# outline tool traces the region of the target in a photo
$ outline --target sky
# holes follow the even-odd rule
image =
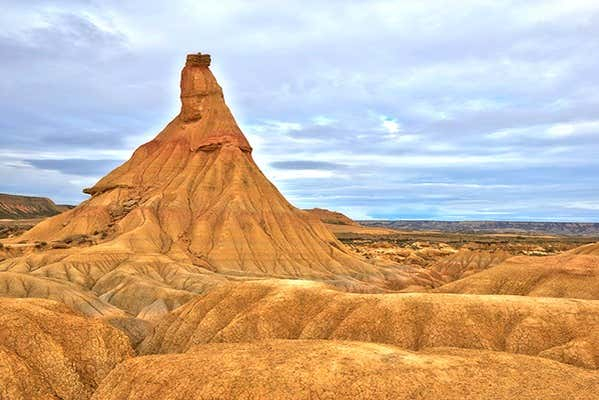
[[[301,208],[322,207],[340,211],[356,219],[515,220],[599,222],[599,0],[528,1],[252,1],[238,0],[202,1],[72,1],[0,0],[0,192],[47,196],[60,203],[76,204],[88,197],[81,192],[130,156],[135,148],[153,138],[179,111],[179,74],[187,53],[202,52],[212,54],[212,70],[223,87],[226,101],[254,149],[255,162],[293,204]]]

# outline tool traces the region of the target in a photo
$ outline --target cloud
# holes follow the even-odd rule
[[[390,119],[383,119],[382,124],[383,127],[388,133],[393,134],[400,132],[400,124],[394,120]]]
[[[67,159],[41,159],[39,160],[27,160],[25,161],[35,168],[44,170],[48,170],[71,175],[88,176],[96,176],[101,177],[115,168],[123,162],[122,160],[113,160]]]
[[[580,201],[578,202],[568,203],[563,206],[566,208],[568,208],[582,210],[586,210],[599,211],[599,202],[588,202]]]
[[[599,4],[590,1],[496,2],[465,1],[449,10],[437,1],[405,2],[382,0],[347,2],[288,1],[283,7],[271,0],[258,6],[243,0],[224,0],[217,3],[140,1],[7,1],[2,3],[0,43],[0,166],[4,177],[0,190],[45,195],[64,201],[79,201],[80,189],[152,137],[178,112],[178,75],[185,53],[203,51],[213,53],[213,70],[223,87],[227,102],[254,148],[254,157],[269,178],[299,207],[318,206],[341,210],[360,217],[427,218],[599,220],[599,211],[587,205],[599,204],[599,125],[596,118],[599,107],[599,41]]]
[[[344,169],[346,166],[342,164],[339,164],[323,161],[291,160],[293,161],[282,161],[274,162],[270,164],[273,168],[279,169],[294,170],[335,170]]]

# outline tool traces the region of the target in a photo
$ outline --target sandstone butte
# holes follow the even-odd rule
[[[304,210],[320,220],[329,230],[335,234],[345,234],[343,233],[356,234],[382,235],[395,233],[398,231],[377,227],[369,227],[361,225],[340,212],[338,212],[320,208],[314,208]]]
[[[312,214],[293,207],[263,174],[252,159],[252,149],[225,103],[222,90],[209,68],[210,55],[194,54],[188,56],[181,74],[181,111],[154,139],[138,148],[131,158],[85,191],[92,196],[75,208],[43,221],[19,237],[10,239],[4,243],[48,243],[50,249],[9,259],[0,263],[0,276],[0,294],[22,297],[33,296],[58,299],[89,315],[119,316],[119,309],[130,315],[151,319],[181,305],[214,285],[230,280],[270,277],[317,279],[354,291],[386,291],[408,287],[432,287],[439,284],[424,271],[414,274],[410,268],[392,264],[373,265],[353,254]],[[79,304],[70,293],[83,291]]]

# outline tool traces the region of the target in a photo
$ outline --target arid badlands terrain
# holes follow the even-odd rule
[[[189,54],[181,75],[181,111],[153,140],[139,147],[129,160],[84,191],[91,197],[74,208],[35,214],[33,202],[28,209],[10,200],[13,221],[4,221],[0,251],[0,400],[252,399],[599,399],[599,246],[597,237],[563,236],[548,234],[443,232],[436,230],[405,231],[391,226],[364,226],[340,214],[321,209],[300,210],[291,205],[262,173],[252,158],[252,149],[224,101],[223,93],[211,71],[209,55]],[[23,233],[13,219],[50,216]]]

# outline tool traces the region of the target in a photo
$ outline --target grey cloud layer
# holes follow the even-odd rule
[[[178,71],[186,52],[205,51],[213,54],[213,69],[225,91],[228,102],[253,145],[257,162],[298,207],[332,207],[358,218],[542,219],[599,221],[599,73],[599,40],[599,4],[587,1],[517,1],[409,2],[383,1],[361,2],[268,2],[224,1],[212,5],[183,0],[174,4],[155,1],[8,2],[0,21],[5,28],[0,37],[0,90],[0,172],[19,177],[0,183],[0,190],[48,195],[62,202],[82,200],[79,191],[123,159],[139,144],[151,138],[178,110]]]

